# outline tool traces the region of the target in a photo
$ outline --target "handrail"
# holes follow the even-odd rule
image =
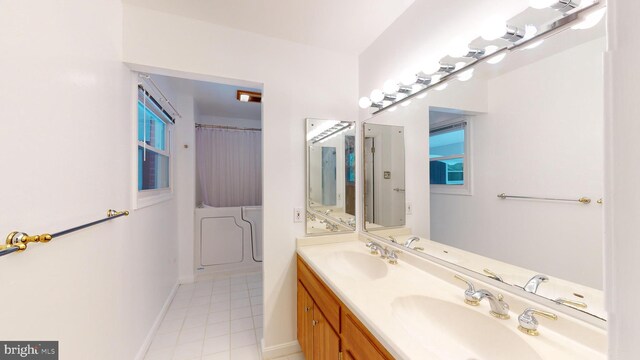
[[[129,210],[119,211],[109,209],[107,212],[107,217],[102,219],[78,226],[52,234],[46,233],[39,235],[35,235],[31,236],[23,232],[15,231],[12,232],[7,236],[5,245],[0,245],[0,256],[7,255],[16,252],[22,252],[26,250],[29,243],[36,242],[46,243],[55,238],[104,222],[123,216],[129,216]]]
[[[522,196],[516,195],[507,195],[504,193],[502,193],[497,195],[498,198],[505,199],[509,198],[524,199],[544,200],[551,201],[560,201],[575,202],[579,202],[583,204],[589,204],[591,203],[591,199],[587,197],[582,197],[578,199],[553,198],[541,197]]]

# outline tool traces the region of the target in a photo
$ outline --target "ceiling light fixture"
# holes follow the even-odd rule
[[[455,77],[461,81],[467,81],[472,78],[474,71],[473,67],[480,63],[497,64],[504,60],[508,51],[524,49],[532,49],[540,45],[545,38],[568,28],[577,29],[587,29],[596,25],[603,17],[607,8],[599,5],[601,0],[530,0],[531,8],[550,8],[565,13],[570,10],[579,7],[581,3],[585,4],[569,16],[565,16],[543,27],[541,32],[535,25],[528,24],[523,27],[518,27],[508,24],[505,20],[496,18],[490,19],[481,31],[481,35],[484,40],[502,42],[489,44],[483,48],[475,48],[473,44],[462,41],[458,38],[453,41],[454,45],[449,47],[448,56],[457,59],[468,58],[472,60],[459,61],[452,65],[450,57],[442,56],[439,61],[432,55],[419,72],[409,68],[404,71],[398,81],[392,80],[385,82],[382,90],[376,89],[372,91],[369,98],[365,97],[360,98],[358,103],[361,108],[371,107],[379,109],[375,113],[385,110],[396,111],[398,105],[407,106],[413,97],[421,99],[427,96],[427,91],[432,88],[439,91],[443,90],[449,85],[440,81]]]
[[[563,13],[566,13],[580,6],[581,0],[529,0],[529,6],[535,9],[540,9],[551,8],[555,10],[559,11]]]
[[[236,99],[242,102],[253,102],[260,103],[262,98],[262,94],[258,92],[249,91],[243,90],[237,90],[236,95]]]

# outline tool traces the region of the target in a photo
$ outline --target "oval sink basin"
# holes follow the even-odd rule
[[[541,358],[530,345],[515,332],[510,330],[507,326],[514,326],[513,322],[503,323],[498,319],[493,318],[489,315],[485,316],[465,306],[437,299],[423,296],[407,296],[396,298],[392,303],[392,311],[394,318],[407,330],[407,335],[425,348],[425,359],[460,360],[541,360]],[[480,304],[486,307],[488,312],[488,304]]]
[[[373,255],[351,251],[345,251],[332,254],[326,257],[326,262],[329,267],[341,275],[359,281],[379,279],[387,275],[388,269],[388,265],[381,259]]]

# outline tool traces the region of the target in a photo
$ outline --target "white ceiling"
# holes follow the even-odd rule
[[[196,19],[255,33],[346,53],[358,55],[372,43],[386,28],[412,4],[415,0],[122,0],[126,3]]]
[[[263,92],[259,89],[254,89],[243,87],[191,80],[193,83],[193,95],[195,104],[200,115],[255,120],[261,120],[261,104],[252,102],[241,102],[236,99],[236,90],[246,90],[256,92]]]
[[[166,86],[167,93],[176,95],[178,93],[187,96],[192,96],[197,113],[201,116],[210,116],[231,119],[248,120],[261,121],[261,103],[247,102],[242,102],[236,99],[236,90],[245,90],[262,93],[261,89],[252,88],[248,87],[187,79],[151,74],[152,78],[158,81],[162,90]]]

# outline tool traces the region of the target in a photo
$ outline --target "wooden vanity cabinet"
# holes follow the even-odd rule
[[[339,360],[343,359],[360,360],[388,360],[393,358],[388,352],[355,316],[333,293],[307,265],[298,255],[297,263],[298,285],[297,292],[297,336],[306,360]]]

